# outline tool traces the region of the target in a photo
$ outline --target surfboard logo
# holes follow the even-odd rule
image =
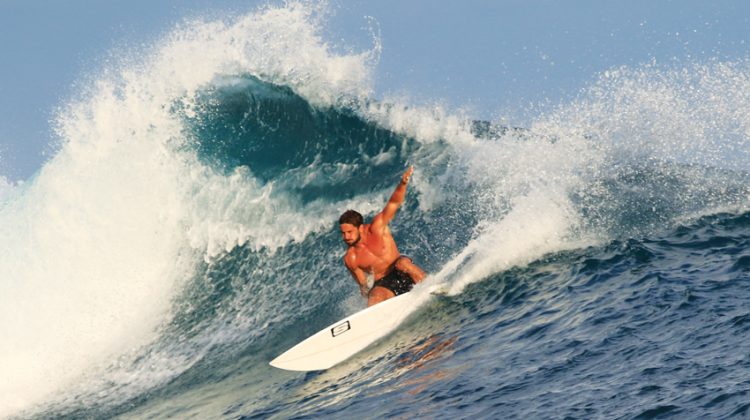
[[[331,330],[332,336],[335,337],[342,334],[351,329],[351,327],[349,321],[345,321],[331,328]]]

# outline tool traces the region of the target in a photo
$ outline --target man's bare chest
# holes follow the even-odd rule
[[[368,248],[363,247],[357,250],[357,261],[359,266],[364,269],[369,268],[373,266],[378,265],[383,261],[383,255],[375,252]]]
[[[391,263],[392,256],[394,252],[393,246],[389,246],[388,241],[380,239],[382,240],[370,241],[357,249],[357,265],[364,270],[370,272],[381,271]]]

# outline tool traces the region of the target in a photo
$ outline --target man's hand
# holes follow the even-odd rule
[[[414,170],[413,166],[410,166],[405,172],[402,176],[401,181],[402,184],[408,184],[409,181],[411,176],[412,175]]]
[[[396,212],[403,202],[407,191],[407,185],[414,170],[412,165],[403,174],[400,181],[382,212],[375,216],[371,225],[371,230],[379,232],[383,231],[394,217]]]

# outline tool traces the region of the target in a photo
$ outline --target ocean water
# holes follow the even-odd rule
[[[86,81],[77,96],[61,106],[54,125],[61,140],[52,157],[33,178],[19,184],[0,180],[0,359],[0,418],[9,418],[489,418],[735,418],[749,415],[750,403],[750,284],[750,63],[716,61],[667,67],[654,64],[613,69],[598,76],[576,99],[530,119],[528,126],[512,128],[435,108],[372,95],[380,44],[358,53],[339,53],[322,38],[320,9],[292,3],[280,8],[268,7],[224,21],[187,21],[153,44],[115,58]],[[401,250],[430,272],[427,283],[445,287],[446,296],[425,296],[412,316],[390,335],[348,361],[324,372],[300,373],[273,369],[267,362],[300,340],[365,305],[341,261],[344,251],[335,223],[341,211],[354,207],[370,217],[381,209],[407,164],[416,167],[408,198],[391,226]]]

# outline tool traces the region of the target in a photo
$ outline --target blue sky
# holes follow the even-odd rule
[[[509,0],[505,1],[455,0],[330,0],[332,14],[323,32],[330,43],[342,48],[367,49],[372,44],[365,15],[375,18],[384,48],[375,75],[376,96],[389,93],[406,94],[418,103],[439,102],[451,108],[466,108],[477,118],[493,119],[503,116],[520,125],[530,104],[559,103],[570,99],[606,69],[621,66],[634,66],[653,61],[665,65],[714,60],[739,60],[747,57],[750,46],[750,1],[653,0],[617,1],[579,0],[575,1]],[[101,1],[87,0],[49,1],[26,0],[3,0],[0,4],[0,53],[4,57],[0,72],[0,175],[15,180],[24,179],[36,172],[48,156],[51,136],[48,122],[56,107],[77,90],[76,86],[119,46],[136,46],[150,42],[187,16],[222,17],[249,11],[266,2],[230,0],[126,0]]]

